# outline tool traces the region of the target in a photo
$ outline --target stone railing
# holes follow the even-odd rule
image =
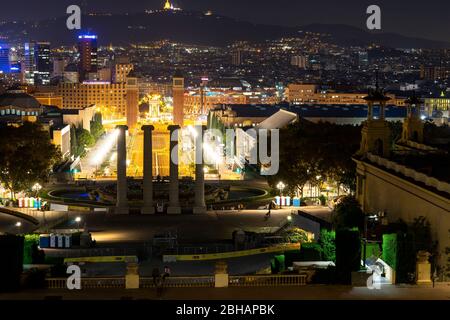
[[[306,285],[306,281],[307,275],[262,275],[240,276],[229,276],[228,285],[233,287],[240,286],[245,287],[264,286],[268,287],[283,286],[299,286]],[[215,276],[188,276],[184,277],[167,277],[160,285],[171,288],[208,287],[212,288],[215,287]],[[90,278],[81,278],[81,287],[87,289],[100,289],[119,288],[126,289],[126,284],[125,277],[94,277]],[[67,278],[47,278],[46,281],[47,288],[52,289],[67,289]],[[150,277],[139,277],[139,288],[152,288],[156,287],[154,280]]]
[[[420,150],[427,151],[432,151],[436,152],[440,151],[439,149],[432,147],[416,142],[409,140],[407,140],[406,143],[407,146],[413,148]]]
[[[245,287],[262,286],[298,286],[305,285],[306,281],[307,275],[256,275],[252,276],[229,276],[229,286],[241,286]]]
[[[445,192],[450,194],[450,184],[439,180],[435,178],[426,175],[415,170],[387,159],[368,153],[367,157],[372,163],[376,163],[378,165],[394,171],[404,176],[425,184],[430,187],[436,188],[439,191]]]

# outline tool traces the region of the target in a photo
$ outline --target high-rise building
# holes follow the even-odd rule
[[[365,66],[369,65],[369,56],[367,51],[359,51],[358,54],[358,65],[361,66]]]
[[[185,92],[184,77],[177,71],[173,77],[173,121],[175,125],[183,126],[184,116],[184,90]]]
[[[0,73],[9,73],[10,71],[10,65],[9,54],[10,50],[8,46],[4,45],[0,45]]]
[[[114,65],[113,82],[116,83],[122,83],[126,82],[128,74],[134,69],[134,68],[133,64],[129,63],[117,63]]]
[[[25,81],[29,84],[34,84],[34,74],[36,70],[35,55],[35,44],[31,42],[32,43],[25,43],[24,48],[24,58],[25,71]]]
[[[294,66],[295,66],[301,69],[306,69],[307,65],[307,60],[305,56],[297,55],[291,57],[291,65]]]
[[[232,65],[235,66],[240,66],[243,62],[243,55],[242,51],[238,49],[232,53]]]
[[[50,83],[51,74],[50,47],[50,42],[30,42],[24,44],[24,52],[25,80],[28,84],[45,85]]]
[[[53,60],[53,71],[52,76],[55,77],[63,77],[65,68],[67,64],[67,60],[61,58],[57,58]]]
[[[79,58],[79,65],[80,81],[84,81],[85,79],[89,79],[89,73],[97,73],[97,35],[80,35],[78,38],[78,49],[80,57]]]
[[[34,74],[34,83],[37,85],[46,85],[50,83],[51,68],[50,57],[50,42],[36,42],[34,48],[34,56],[35,60],[36,70]]]

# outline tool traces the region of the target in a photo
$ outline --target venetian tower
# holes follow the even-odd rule
[[[377,81],[375,89],[369,89],[368,95],[363,99],[367,101],[368,111],[367,120],[363,122],[361,146],[358,154],[363,155],[369,153],[387,158],[390,154],[391,144],[391,133],[388,121],[385,118],[385,113],[386,103],[390,100],[378,86],[378,79]],[[379,112],[378,118],[374,116],[374,108],[378,106]]]

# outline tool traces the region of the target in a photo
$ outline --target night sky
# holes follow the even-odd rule
[[[202,11],[211,10],[215,13],[257,23],[294,26],[315,23],[335,23],[346,24],[364,28],[367,15],[365,13],[367,6],[371,4],[378,4],[382,10],[382,29],[386,32],[396,32],[404,35],[421,37],[436,40],[450,41],[450,21],[448,17],[450,10],[450,1],[446,0],[306,0],[175,0],[174,3],[186,10],[198,10]],[[33,20],[64,15],[67,5],[85,3],[90,11],[111,12],[116,13],[135,12],[162,7],[165,0],[22,0],[18,2],[10,0],[1,0],[0,9],[0,20]]]

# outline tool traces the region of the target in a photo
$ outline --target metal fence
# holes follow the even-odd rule
[[[306,275],[257,275],[253,276],[229,276],[229,287],[236,287],[241,286],[245,287],[262,286],[298,286],[306,284]]]

